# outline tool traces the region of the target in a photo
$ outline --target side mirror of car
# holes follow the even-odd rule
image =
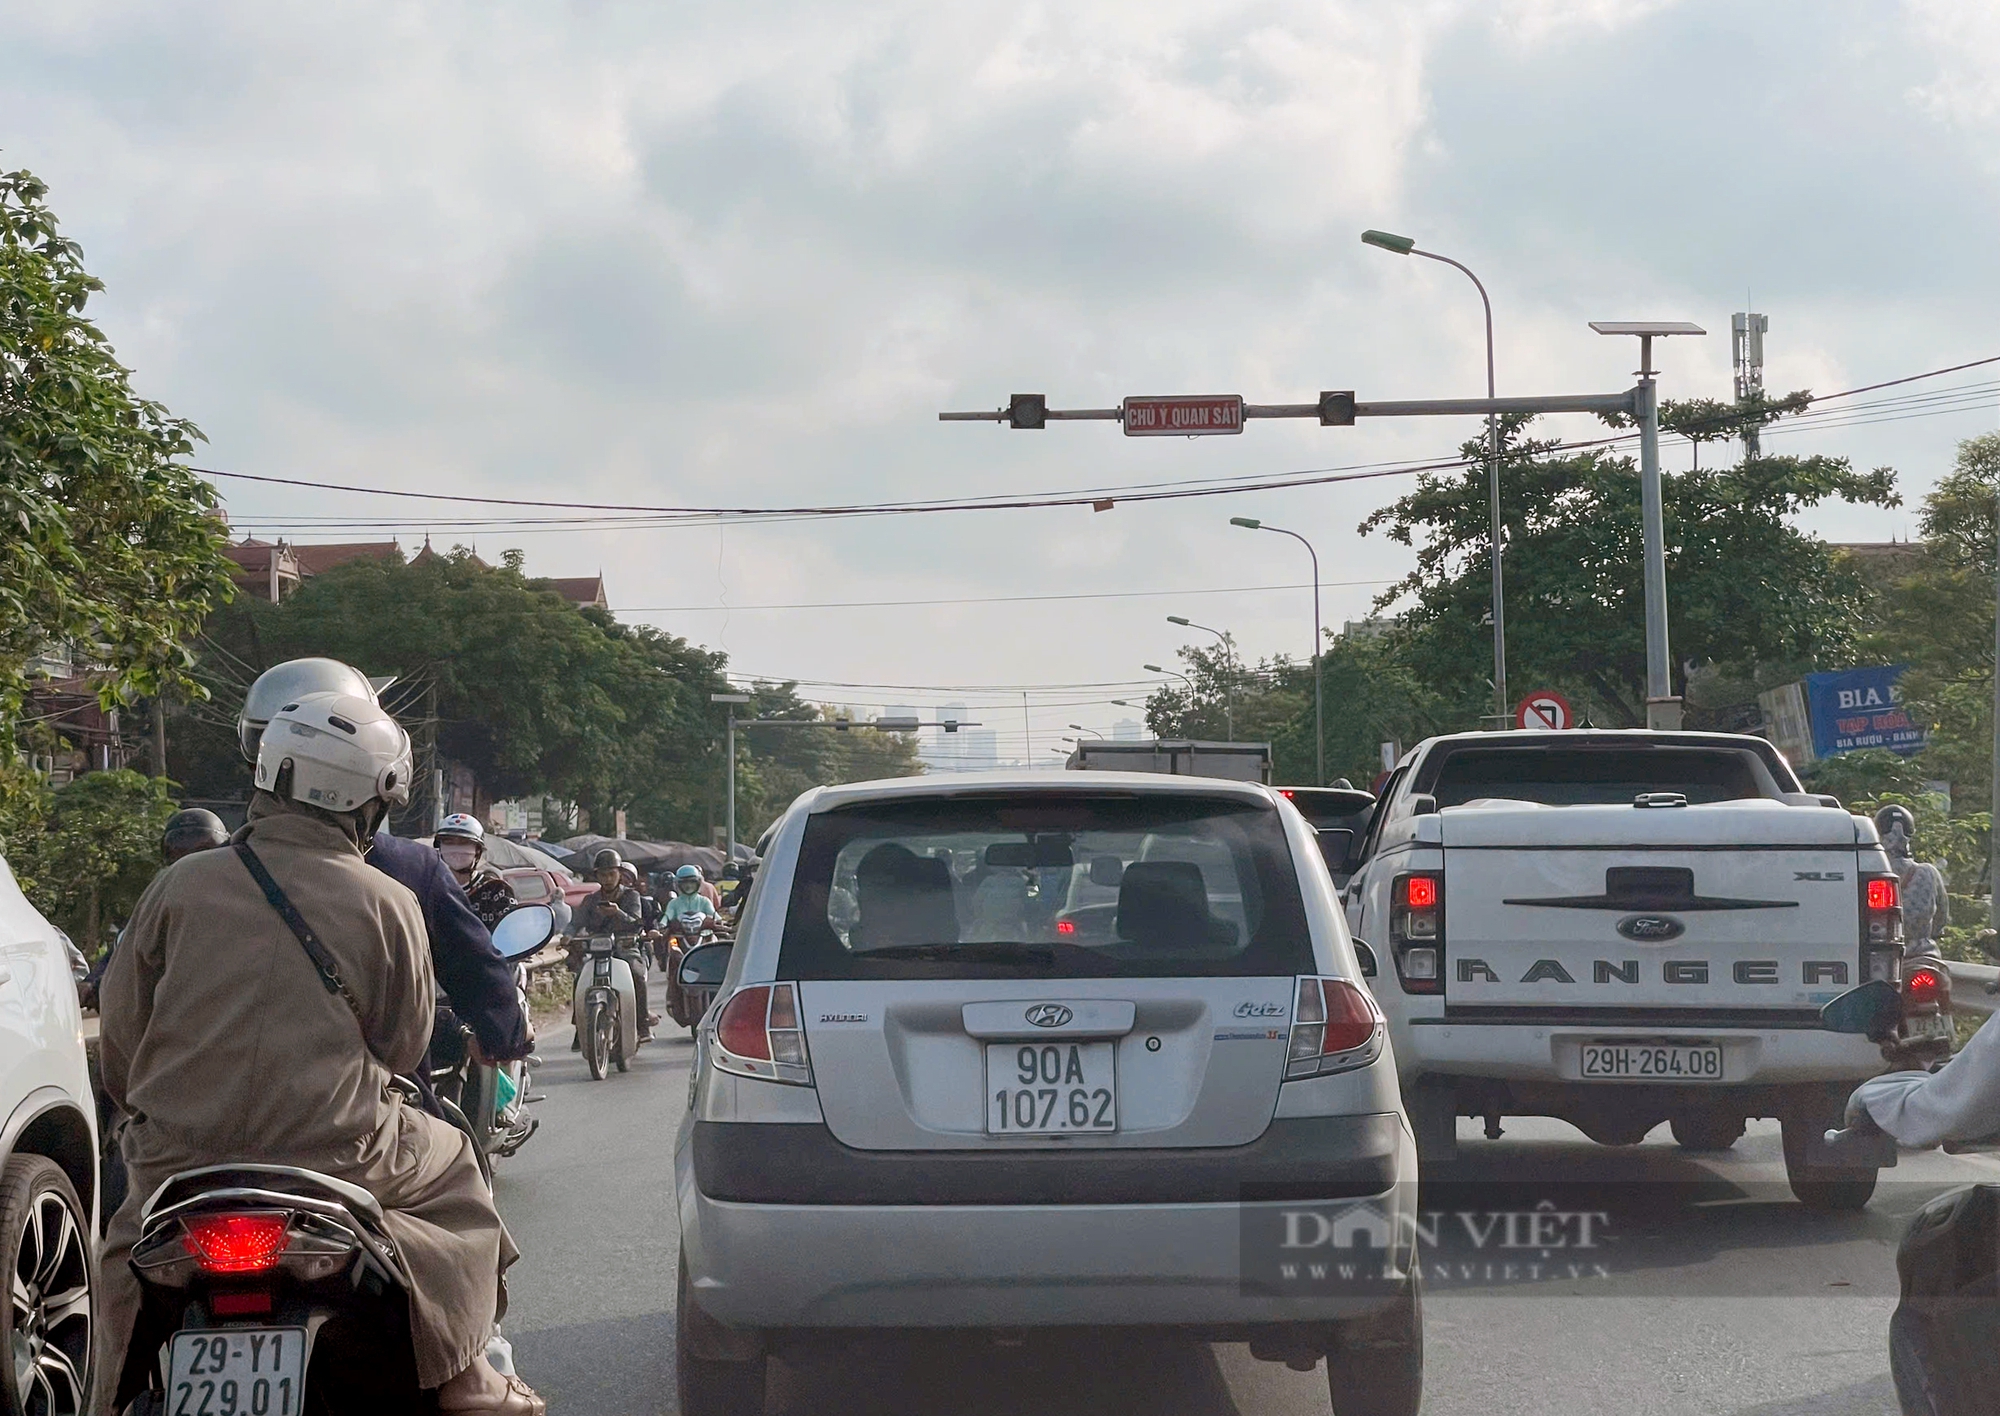
[[[496,947],[504,958],[511,960],[532,954],[542,948],[556,932],[556,915],[549,906],[542,904],[523,904],[510,911],[493,927],[492,936]]]
[[[1371,979],[1379,976],[1379,966],[1377,958],[1371,946],[1365,941],[1357,938],[1352,941],[1361,974],[1365,978]]]
[[[1894,1032],[1902,1018],[1902,997],[1896,985],[1885,980],[1872,980],[1841,994],[1822,1007],[1820,1014],[1822,1026],[1829,1031],[1881,1040]]]
[[[1435,795],[1425,794],[1417,794],[1410,797],[1410,815],[1423,815],[1438,814],[1439,808]]]
[[[682,956],[679,968],[679,981],[683,987],[715,987],[720,985],[728,968],[733,946],[728,943],[712,943],[690,950]]]

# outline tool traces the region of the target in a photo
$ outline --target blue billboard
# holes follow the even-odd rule
[[[1873,748],[1884,748],[1907,756],[1921,750],[1925,744],[1925,730],[1912,722],[1902,705],[1899,681],[1906,666],[1896,665],[1805,675],[1804,680],[1815,756],[1822,758]]]

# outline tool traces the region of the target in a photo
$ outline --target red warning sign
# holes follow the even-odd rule
[[[1567,729],[1574,725],[1575,719],[1571,706],[1562,695],[1553,691],[1538,691],[1528,695],[1517,706],[1515,713],[1516,725],[1521,729],[1550,731]]]

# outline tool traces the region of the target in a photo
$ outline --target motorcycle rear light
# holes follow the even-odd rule
[[[289,1240],[290,1216],[284,1213],[214,1214],[185,1220],[182,1240],[202,1271],[213,1274],[239,1274],[261,1272],[275,1268]]]
[[[1311,976],[1298,978],[1293,1026],[1288,1037],[1286,1076],[1292,1078],[1345,1070],[1371,1062],[1380,1052],[1383,1023],[1374,1006],[1362,990],[1346,980]]]
[[[795,984],[786,983],[752,985],[734,992],[717,1016],[713,1032],[715,1065],[722,1071],[744,1076],[810,1086],[810,1064],[801,1025]]]
[[[1056,921],[1055,932],[1060,936],[1074,936],[1077,931],[1077,924],[1072,920],[1064,919]]]
[[[1937,1005],[1948,996],[1948,981],[1935,967],[1924,965],[1912,969],[1903,982],[1903,990],[1906,1008],[1913,1008]]]
[[[1866,885],[1866,907],[1871,910],[1886,910],[1895,908],[1899,905],[1898,890],[1898,883],[1895,879],[1886,877],[1874,877],[1868,879]]]

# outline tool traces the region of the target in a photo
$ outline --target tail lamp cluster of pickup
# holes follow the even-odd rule
[[[1442,872],[1410,872],[1397,875],[1393,881],[1389,923],[1390,949],[1398,978],[1404,992],[1412,994],[1439,994],[1444,989],[1444,885]]]

